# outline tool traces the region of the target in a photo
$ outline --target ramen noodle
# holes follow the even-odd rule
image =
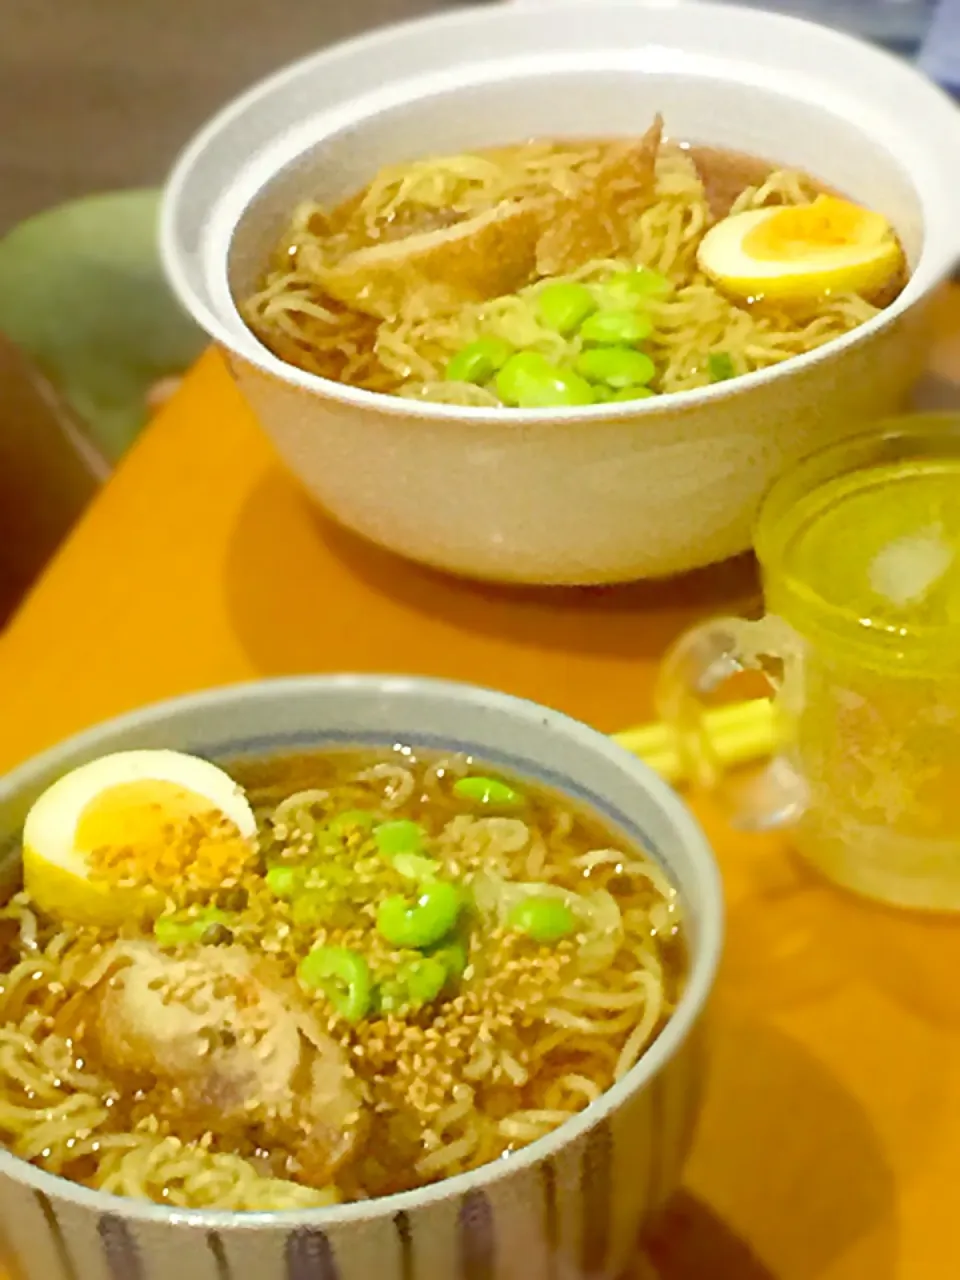
[[[174,753],[120,753],[70,774],[38,801],[24,831],[26,888],[0,914],[0,1137],[16,1156],[87,1186],[185,1208],[263,1210],[308,1207],[408,1190],[504,1157],[558,1128],[631,1070],[662,1029],[682,992],[687,968],[677,892],[655,861],[597,815],[539,785],[491,774],[474,760],[394,750],[339,751],[239,762],[230,771],[244,791],[211,764]],[[187,762],[180,790],[145,778],[143,760],[161,756]],[[197,793],[219,774],[223,800],[196,811]]]
[[[280,358],[310,373],[372,391],[475,408],[576,406],[687,391],[766,368],[820,347],[869,320],[900,291],[905,263],[893,230],[881,216],[839,199],[805,175],[736,154],[664,140],[659,119],[642,138],[575,141],[540,140],[473,153],[424,159],[381,170],[366,188],[330,211],[309,200],[297,208],[257,292],[241,301],[242,312],[258,338]],[[798,210],[803,224],[776,221],[786,209]]]

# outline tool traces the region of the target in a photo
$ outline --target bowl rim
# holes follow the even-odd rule
[[[932,266],[926,233],[906,286],[889,306],[862,324],[812,350],[724,382],[622,404],[510,410],[416,400],[362,389],[308,372],[275,356],[246,325],[231,291],[229,321],[218,303],[201,297],[191,283],[177,229],[178,206],[205,151],[225,127],[313,66],[320,70],[329,57],[351,57],[389,45],[399,35],[412,30],[456,29],[479,22],[495,26],[517,14],[541,11],[557,15],[582,8],[585,0],[526,0],[521,4],[468,5],[449,12],[417,17],[344,40],[296,60],[265,77],[224,105],[195,135],[178,157],[165,185],[160,216],[160,246],[165,272],[177,296],[201,327],[233,357],[291,388],[332,404],[403,419],[509,429],[517,425],[592,426],[599,422],[631,421],[693,411],[798,374],[871,340],[931,293],[951,272],[949,261]],[[790,30],[801,30],[836,50],[874,59],[878,75],[884,65],[913,81],[927,96],[928,103],[950,109],[943,123],[953,119],[960,144],[960,117],[948,94],[896,55],[846,33],[791,15],[726,2],[723,7],[726,22],[746,22],[769,28],[771,40],[789,38]],[[681,10],[692,6],[714,9],[700,0],[603,0],[589,10],[594,21],[603,12]],[[230,235],[216,256],[226,261],[232,236],[250,203],[249,197],[233,220]],[[272,183],[281,171],[275,168],[264,185]],[[389,82],[395,86],[405,81],[401,73]],[[960,241],[951,257],[960,260]]]
[[[604,759],[613,768],[631,776],[661,810],[690,857],[701,892],[702,934],[682,996],[659,1036],[626,1075],[553,1132],[512,1154],[509,1160],[496,1161],[412,1191],[320,1208],[275,1211],[195,1210],[164,1206],[85,1187],[32,1165],[0,1146],[0,1175],[52,1198],[69,1201],[88,1209],[144,1223],[178,1225],[211,1230],[325,1228],[394,1215],[458,1197],[535,1166],[578,1139],[652,1081],[682,1048],[703,1012],[713,987],[723,942],[724,900],[720,871],[707,838],[679,794],[644,763],[603,733],[568,715],[523,698],[463,682],[427,677],[364,673],[287,676],[245,681],[153,702],[94,725],[55,744],[0,777],[0,803],[4,803],[53,768],[64,755],[93,748],[117,732],[152,725],[183,712],[199,712],[242,702],[267,704],[278,694],[290,697],[317,692],[398,694],[415,698],[419,692],[446,699],[465,708],[523,721],[544,731],[564,734]]]

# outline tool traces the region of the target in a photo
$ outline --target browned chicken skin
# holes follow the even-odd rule
[[[536,260],[538,274],[544,277],[567,274],[593,260],[612,258],[630,252],[633,228],[639,216],[654,199],[656,162],[662,140],[663,120],[659,115],[641,139],[616,146],[595,174],[583,180],[575,192],[557,204],[551,212],[551,219],[538,242]]]
[[[357,1144],[363,1111],[356,1083],[339,1046],[323,1033],[293,987],[274,979],[265,965],[239,947],[206,947],[185,958],[174,957],[148,941],[125,947],[126,964],[103,983],[94,1031],[100,1056],[106,1068],[155,1083],[168,1091],[159,1109],[177,1111],[183,1118],[216,1116],[218,1126],[255,1132],[257,1145],[275,1144],[291,1153],[285,1175],[315,1186],[325,1186]]]
[[[361,312],[392,320],[403,314],[409,319],[420,319],[442,310],[507,294],[527,283],[535,267],[537,246],[543,214],[543,201],[502,205],[449,227],[392,239],[347,255],[335,266],[319,270],[319,280],[329,295]]]
[[[505,203],[448,226],[442,217],[439,226],[398,236],[395,231],[378,243],[349,252],[334,264],[312,263],[318,279],[328,296],[360,312],[390,321],[402,316],[410,321],[512,293],[539,277],[564,275],[595,259],[610,258],[629,252],[633,225],[654,196],[656,161],[662,137],[662,121],[659,116],[642,138],[614,145],[597,171],[583,180],[571,196],[552,195]]]

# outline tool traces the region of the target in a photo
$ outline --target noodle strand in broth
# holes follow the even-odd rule
[[[469,758],[418,756],[407,748],[385,752],[340,751],[236,763],[230,773],[246,788],[259,831],[245,858],[214,890],[192,878],[189,860],[161,912],[111,929],[53,919],[21,892],[0,912],[0,1136],[13,1153],[52,1172],[110,1192],[185,1208],[256,1210],[303,1208],[397,1192],[477,1167],[537,1140],[592,1103],[635,1065],[671,1015],[683,988],[686,960],[677,894],[660,867],[594,815],[542,787],[486,774]],[[398,941],[388,926],[389,902],[407,902],[402,928],[434,926],[421,909],[431,899],[454,904],[441,937],[427,931]],[[384,179],[383,198],[399,200],[402,184]]]
[[[824,190],[802,174],[671,142],[657,142],[648,204],[629,225],[626,252],[614,257],[591,258],[558,275],[519,270],[517,287],[497,296],[469,297],[474,286],[463,280],[460,302],[432,301],[430,278],[443,276],[448,286],[463,269],[464,251],[439,249],[419,277],[398,250],[476,224],[491,212],[543,208],[562,223],[565,199],[574,211],[625,143],[615,140],[574,142],[537,141],[470,154],[427,159],[382,170],[366,189],[329,213],[312,201],[299,206],[259,290],[242,301],[242,312],[258,337],[279,357],[313,373],[370,390],[460,406],[503,408],[496,379],[458,380],[447,372],[455,355],[481,340],[497,340],[511,350],[542,355],[554,368],[575,369],[586,345],[579,332],[562,332],[546,323],[537,306],[540,294],[559,283],[586,285],[600,303],[610,282],[642,267],[662,278],[664,288],[643,301],[652,329],[642,348],[655,365],[645,393],[667,394],[705,386],[719,378],[742,376],[813,350],[868,321],[890,297],[831,292],[788,306],[759,298],[753,303],[729,296],[697,266],[698,247],[720,216],[774,207],[808,205]],[[372,304],[384,267],[346,303],[328,292],[343,262],[358,260],[371,251],[397,250],[396,276],[405,291],[402,305]],[[727,171],[753,173],[722,209],[712,193]],[[525,261],[526,246],[516,245],[517,261]],[[599,210],[598,226],[611,216]]]

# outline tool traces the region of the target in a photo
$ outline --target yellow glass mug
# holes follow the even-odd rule
[[[758,828],[791,825],[796,848],[826,876],[851,890],[898,906],[960,911],[960,417],[929,415],[890,421],[866,435],[847,439],[805,459],[773,485],[761,509],[755,535],[768,613],[758,622],[729,618],[708,622],[684,635],[664,660],[658,692],[659,714],[676,728],[690,775],[724,795],[739,826]],[[753,669],[764,671],[775,689],[782,751],[764,772],[743,782],[725,772],[711,748],[703,717],[710,697],[734,674]]]

